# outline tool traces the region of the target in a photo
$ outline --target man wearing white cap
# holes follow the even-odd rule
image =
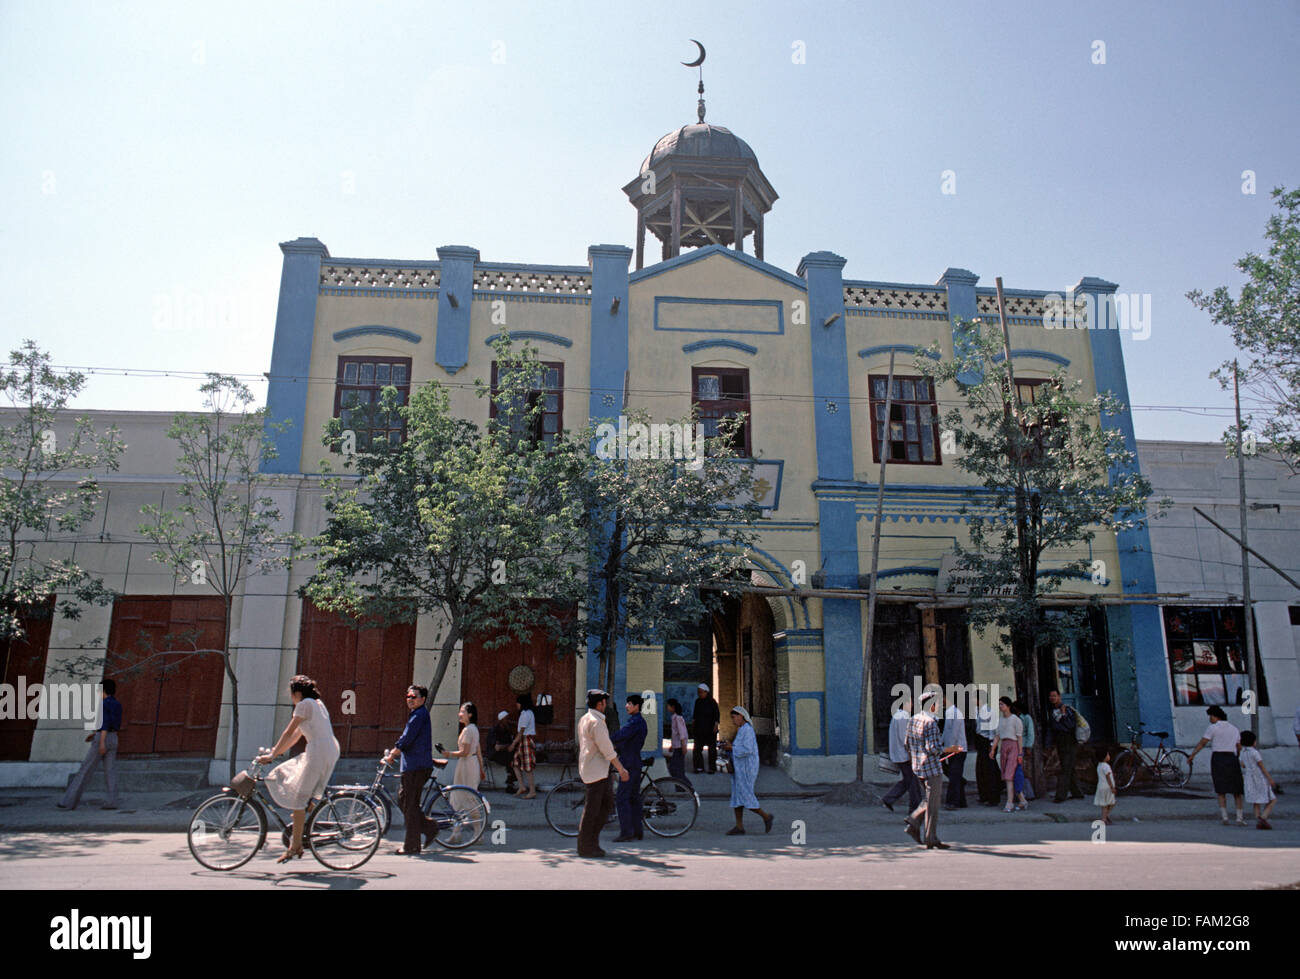
[[[694,705],[693,722],[694,749],[693,754],[693,765],[695,773],[705,773],[705,750],[707,747],[707,773],[716,773],[716,745],[720,719],[720,712],[717,702],[711,697],[709,686],[705,683],[700,683],[697,689],[697,700]]]

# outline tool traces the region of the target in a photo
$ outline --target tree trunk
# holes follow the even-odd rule
[[[224,595],[224,614],[223,657],[231,689],[231,723],[230,744],[228,752],[228,779],[232,782],[236,774],[237,754],[239,746],[239,706],[238,681],[233,666],[230,644],[230,631],[232,599],[230,595]]]
[[[445,675],[456,644],[461,637],[460,629],[452,624],[442,644],[434,674],[428,686],[428,704],[433,703]]]

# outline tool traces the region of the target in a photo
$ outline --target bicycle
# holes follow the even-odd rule
[[[242,866],[260,851],[267,838],[267,812],[271,814],[279,825],[287,848],[291,840],[291,821],[286,821],[277,806],[262,794],[265,766],[255,759],[247,773],[252,778],[243,792],[228,787],[201,803],[194,812],[186,835],[190,852],[201,865],[210,870],[229,871]],[[371,858],[382,840],[379,812],[364,798],[344,796],[327,790],[324,798],[316,801],[307,813],[302,840],[319,863],[332,870],[355,870]],[[262,747],[259,756],[268,750]]]
[[[425,786],[421,800],[421,811],[438,826],[434,840],[444,848],[457,849],[469,847],[479,840],[486,828],[490,814],[490,804],[476,789],[463,785],[442,786],[435,773],[449,763],[443,759],[433,759],[434,772]],[[330,787],[336,796],[363,799],[379,813],[383,835],[390,829],[395,801],[383,783],[384,777],[396,777],[388,769],[391,763],[381,757],[375,776],[370,785],[343,785]]]
[[[643,823],[653,834],[667,838],[681,836],[693,826],[698,815],[699,798],[692,787],[673,777],[651,778],[650,770],[655,758],[643,759],[639,788]],[[571,778],[556,785],[546,796],[544,807],[545,816],[550,827],[562,836],[577,837],[586,791],[585,783],[579,778]],[[613,822],[617,815],[612,813],[608,822]]]
[[[1190,779],[1192,766],[1186,751],[1166,749],[1163,739],[1169,736],[1169,732],[1145,732],[1160,739],[1154,757],[1138,744],[1138,738],[1143,732],[1144,724],[1140,722],[1136,730],[1130,725],[1125,725],[1131,736],[1130,746],[1119,752],[1114,761],[1112,768],[1117,790],[1122,792],[1133,784],[1139,769],[1144,769],[1155,779],[1176,788],[1184,787]]]

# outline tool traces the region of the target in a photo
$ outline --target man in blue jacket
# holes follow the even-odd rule
[[[407,688],[406,703],[410,712],[404,730],[394,746],[384,756],[386,762],[391,762],[394,756],[400,756],[400,774],[399,805],[403,813],[406,828],[404,846],[394,851],[397,855],[419,855],[421,851],[421,836],[426,844],[431,842],[436,829],[431,819],[425,816],[420,805],[422,790],[431,775],[433,766],[431,720],[426,706],[427,688],[413,685]]]
[[[647,725],[640,712],[643,701],[641,694],[628,694],[626,704],[629,720],[611,737],[619,761],[631,776],[618,784],[615,801],[620,826],[620,835],[614,842],[624,842],[642,839],[643,835],[639,798],[640,787],[641,753],[647,733]]]

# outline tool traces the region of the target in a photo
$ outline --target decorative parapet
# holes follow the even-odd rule
[[[853,314],[943,320],[947,319],[947,294],[945,290],[928,287],[845,281],[843,290],[846,313]]]
[[[1086,326],[1088,319],[1086,304],[1072,302],[1067,293],[1009,293],[1004,291],[1008,321],[1025,325],[1042,325],[1046,315],[1055,319],[1069,317],[1072,327],[1081,328]],[[996,322],[998,316],[997,291],[978,290],[976,296],[976,311],[980,317]],[[1056,300],[1050,309],[1046,298],[1050,295],[1057,296]]]
[[[499,292],[554,296],[589,297],[591,292],[591,272],[585,268],[539,267],[481,264],[474,266],[473,287],[476,291]]]
[[[440,284],[440,269],[437,264],[369,264],[345,261],[321,263],[320,292],[326,295],[393,295],[435,297]]]

